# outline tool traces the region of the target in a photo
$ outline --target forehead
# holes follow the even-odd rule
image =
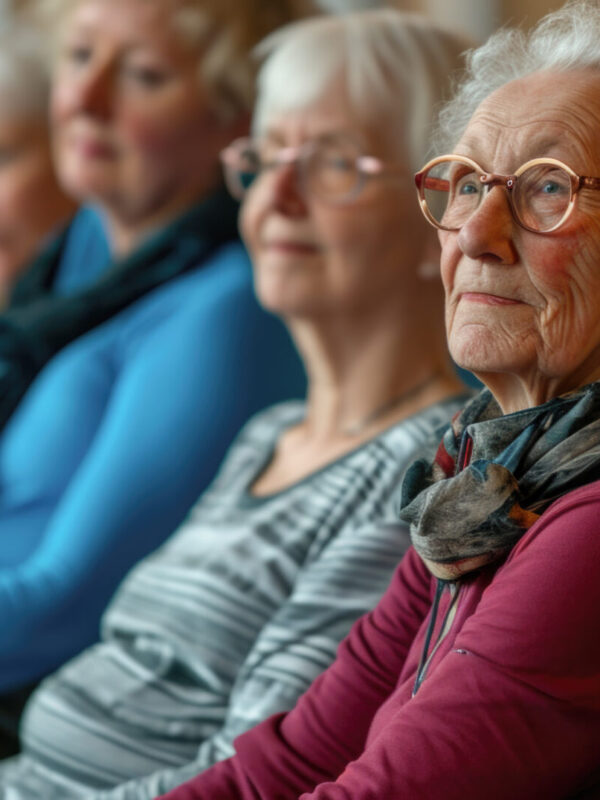
[[[600,170],[600,72],[589,69],[566,72],[539,72],[506,84],[484,100],[475,112],[456,148],[456,152],[473,158],[486,168],[509,173],[529,159],[547,156],[561,159],[578,172],[589,174],[591,169]]]
[[[181,9],[181,0],[162,0],[158,3],[151,0],[80,0],[73,7],[71,13],[66,16],[62,33],[81,32],[91,36],[109,39],[116,44],[127,46],[159,46],[176,47],[182,43],[182,37],[176,35],[175,22],[177,11]]]

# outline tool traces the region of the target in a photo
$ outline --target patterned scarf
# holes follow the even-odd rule
[[[409,523],[414,547],[436,577],[451,580],[505,555],[552,502],[571,490],[600,478],[600,381],[553,399],[542,405],[504,416],[490,392],[485,389],[471,400],[446,429],[433,462],[419,460],[410,467],[403,482],[400,517]]]

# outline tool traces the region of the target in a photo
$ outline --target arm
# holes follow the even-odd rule
[[[340,657],[346,661],[353,681],[347,688],[332,683],[337,665],[307,694],[292,714],[272,719],[236,741],[238,755],[166,797],[171,800],[296,797],[303,789],[319,786],[302,800],[369,800],[380,797],[413,800],[480,798],[491,800],[563,800],[586,787],[597,773],[600,748],[600,615],[600,537],[598,533],[598,487],[593,485],[575,500],[567,498],[554,505],[520,542],[483,595],[478,607],[456,639],[455,646],[425,682],[414,699],[394,709],[388,705],[388,722],[361,753],[360,741],[356,741],[356,723],[347,712],[345,720],[350,731],[330,724],[335,712],[343,714],[344,704],[371,707],[371,717],[379,698],[366,692],[374,677],[361,669],[360,653],[352,646],[365,623],[360,623]],[[371,641],[392,672],[395,663],[380,641]],[[335,780],[344,759],[339,756],[342,745],[346,754],[344,772]],[[287,790],[285,781],[300,775]]]
[[[95,404],[105,372],[118,371],[78,469],[71,475],[34,554],[18,566],[0,570],[0,607],[3,621],[0,631],[0,692],[51,669],[97,638],[97,619],[128,568],[163,541],[179,523],[213,473],[235,432],[264,397],[264,390],[256,386],[263,354],[256,351],[257,337],[266,329],[247,284],[208,298],[196,291],[194,307],[186,311],[181,297],[172,324],[155,326],[151,318],[120,361],[116,353],[103,354],[86,367],[85,381],[76,383],[71,424],[84,425],[87,404]],[[287,333],[269,328],[274,350],[265,342],[266,353],[291,354],[277,340]],[[290,374],[276,356],[270,364],[276,373]],[[39,394],[38,413],[47,416],[43,394]],[[28,417],[22,414],[16,422],[27,429]],[[273,395],[284,389],[275,385]]]
[[[99,796],[103,800],[149,800],[190,778],[233,753],[233,738],[276,712],[290,709],[312,682],[334,660],[337,647],[357,618],[374,607],[384,591],[408,543],[408,534],[402,526],[376,526],[372,524],[364,528],[348,525],[338,533],[334,531],[331,540],[314,548],[295,581],[292,593],[265,625],[240,669],[229,700],[227,717],[221,729],[201,745],[196,760],[181,768],[166,770],[125,784]]]
[[[404,558],[384,596],[373,611],[360,619],[340,647],[335,663],[312,684],[291,713],[272,717],[236,740],[237,756],[219,764],[188,783],[165,796],[165,800],[217,800],[273,798],[297,798],[300,793],[336,776],[348,762],[361,754],[373,716],[381,704],[393,691],[412,640],[430,607],[430,577],[412,548]],[[293,726],[294,734],[288,738],[284,726]]]

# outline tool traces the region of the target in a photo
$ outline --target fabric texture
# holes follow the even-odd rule
[[[0,429],[4,426],[37,373],[50,359],[70,342],[106,321],[152,290],[192,268],[196,269],[220,247],[237,239],[237,206],[222,188],[146,241],[128,257],[109,264],[96,281],[78,291],[66,294],[56,294],[52,290],[68,240],[69,230],[61,235],[25,274],[22,285],[16,288],[10,307],[0,316]]]
[[[434,430],[449,419],[464,398],[436,406],[406,420],[286,490],[260,499],[249,494],[249,488],[268,462],[281,433],[304,416],[303,404],[280,404],[251,421],[237,439],[218,476],[178,533],[153,555],[136,567],[121,587],[104,618],[102,643],[83,653],[42,684],[27,707],[22,729],[24,755],[0,766],[0,797],[24,800],[98,796],[110,800],[149,800],[232,753],[232,739],[275,711],[291,708],[313,679],[333,661],[337,646],[357,617],[377,603],[409,542],[407,529],[392,516],[392,498],[407,464],[422,450]],[[140,777],[104,794],[98,791]]]
[[[161,285],[106,322],[67,345],[40,372],[0,437],[0,694],[40,678],[98,639],[100,617],[123,576],[135,563],[161,544],[179,525],[215,473],[231,441],[248,418],[271,403],[304,395],[305,377],[302,365],[283,323],[260,308],[254,295],[251,266],[242,245],[236,242],[223,247],[195,268]]]
[[[540,406],[503,416],[491,393],[486,389],[472,399],[447,429],[432,464],[421,460],[410,467],[403,485],[401,518],[410,523],[412,542],[437,577],[457,577],[456,572],[481,566],[507,553],[552,501],[575,488],[600,478],[600,383],[593,383],[575,392],[555,398]],[[458,564],[466,559],[470,560],[467,566]],[[446,575],[447,564],[452,570]]]
[[[438,585],[413,548],[409,550],[377,608],[357,622],[339,650],[335,664],[319,677],[288,715],[276,715],[234,741],[237,754],[164,796],[165,800],[363,800],[407,798],[414,800],[482,798],[489,800],[563,800],[576,797],[596,797],[600,780],[600,573],[600,482],[571,491],[551,505],[519,540],[503,563],[495,562],[443,589],[423,684],[414,697],[412,693]]]

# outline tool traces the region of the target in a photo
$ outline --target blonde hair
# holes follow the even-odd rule
[[[420,15],[382,8],[300,21],[272,34],[257,49],[258,55],[266,59],[258,75],[258,96],[253,125],[255,132],[260,135],[274,116],[305,107],[318,98],[338,74],[342,74],[346,83],[348,98],[360,118],[374,117],[380,125],[383,117],[390,134],[404,151],[412,168],[419,169],[429,153],[429,143],[438,107],[451,95],[453,77],[463,68],[461,54],[470,44],[464,37],[441,28]]]
[[[170,4],[174,27],[190,45],[198,48],[199,74],[203,84],[212,95],[218,112],[226,119],[242,113],[251,111],[254,102],[256,65],[251,53],[254,46],[272,31],[279,27],[317,12],[311,0],[172,0]],[[56,36],[70,11],[83,0],[25,0],[39,24],[50,34],[50,45],[56,42]],[[146,0],[164,4],[167,0]]]

